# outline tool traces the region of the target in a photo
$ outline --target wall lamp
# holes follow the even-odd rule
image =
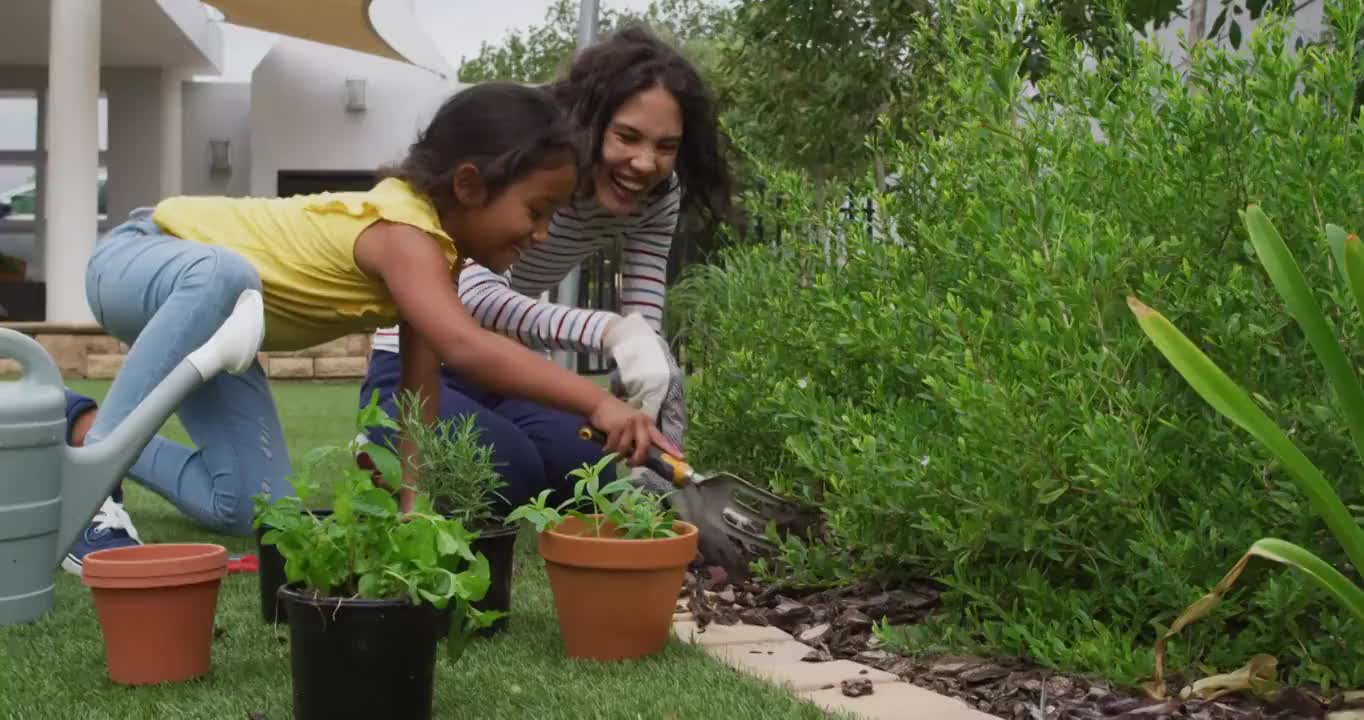
[[[223,173],[230,172],[231,168],[230,159],[230,140],[224,139],[212,139],[209,141],[210,149],[210,170],[214,173]]]
[[[366,80],[363,78],[347,78],[345,81],[345,106],[348,111],[353,112],[362,112],[366,110],[366,101],[365,97],[366,85]]]

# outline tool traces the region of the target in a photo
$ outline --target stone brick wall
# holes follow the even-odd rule
[[[127,345],[105,334],[98,326],[42,323],[0,323],[0,326],[20,331],[34,338],[47,350],[65,379],[112,379],[126,360]],[[349,380],[362,378],[366,372],[370,345],[370,335],[352,335],[302,351],[258,354],[261,364],[270,377],[289,379]],[[11,378],[18,376],[20,369],[16,361],[0,357],[0,377]]]

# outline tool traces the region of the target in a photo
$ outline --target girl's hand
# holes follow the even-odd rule
[[[644,464],[650,446],[656,446],[663,451],[680,459],[684,456],[658,429],[646,414],[609,395],[597,405],[590,418],[590,423],[608,436],[604,447],[607,452],[619,453],[632,467]]]

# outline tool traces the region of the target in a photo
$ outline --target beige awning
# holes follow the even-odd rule
[[[223,13],[226,22],[259,30],[312,41],[413,64],[443,75],[450,75],[449,68],[433,47],[417,21],[410,0],[201,0]]]

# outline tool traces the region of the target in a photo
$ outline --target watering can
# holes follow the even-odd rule
[[[109,435],[76,448],[67,445],[64,384],[58,368],[42,346],[22,333],[0,327],[0,357],[16,360],[23,370],[19,381],[0,382],[0,627],[30,621],[45,615],[53,606],[56,567],[84,528],[151,439],[188,394],[225,369],[237,375],[251,366],[264,336],[263,302],[259,291],[249,289],[241,294],[232,312],[212,337],[182,360]]]

